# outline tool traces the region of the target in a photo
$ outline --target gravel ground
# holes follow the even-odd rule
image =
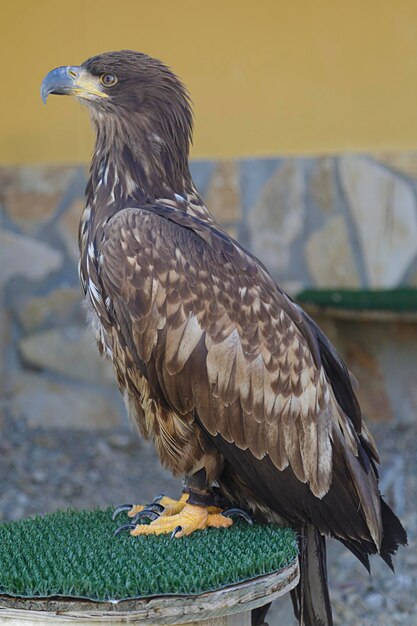
[[[132,501],[148,501],[161,491],[175,496],[182,485],[161,468],[151,447],[141,441],[127,427],[105,432],[46,429],[28,429],[24,423],[3,416],[0,421],[0,519],[11,520],[38,513],[51,512],[58,509],[104,507]],[[333,541],[329,543],[329,573],[335,621],[335,626],[417,626],[417,552],[416,548],[417,536],[417,433],[414,425],[372,424],[372,428],[380,450],[383,463],[381,478],[382,491],[401,517],[409,536],[409,547],[400,551],[395,561],[396,577],[380,559],[374,559],[371,578],[353,556]],[[284,598],[275,604],[268,618],[270,626],[291,626],[295,623],[291,615],[289,598]]]

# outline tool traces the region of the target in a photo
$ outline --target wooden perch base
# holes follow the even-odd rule
[[[278,572],[222,589],[194,596],[163,596],[111,603],[96,602],[61,598],[37,599],[28,599],[0,596],[0,626],[41,626],[39,624],[63,626],[74,626],[78,624],[90,624],[96,626],[116,626],[120,624],[145,624],[149,626],[175,625],[182,626],[250,626],[251,610],[264,605],[287,593],[297,585],[299,578],[298,560],[286,568]]]

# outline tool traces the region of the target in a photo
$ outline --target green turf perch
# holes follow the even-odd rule
[[[59,513],[0,525],[0,623],[10,626],[40,623],[66,625],[75,622],[97,624],[139,623],[148,624],[189,624],[193,623],[224,626],[231,624],[242,626],[250,623],[250,610],[263,605],[293,588],[298,582],[297,544],[294,531],[272,525],[248,525],[243,521],[235,524],[226,532],[222,529],[210,529],[173,541],[166,535],[135,538],[128,535],[112,536],[119,523],[111,520],[111,509],[104,511]]]

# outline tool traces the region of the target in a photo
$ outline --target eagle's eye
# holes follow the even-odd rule
[[[100,79],[101,83],[106,87],[110,87],[115,85],[117,82],[117,78],[114,74],[108,73],[104,74],[100,77]]]

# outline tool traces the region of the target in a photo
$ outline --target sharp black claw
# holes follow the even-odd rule
[[[136,526],[136,524],[132,522],[127,524],[126,524],[118,528],[114,531],[114,536],[116,536],[121,532],[127,530],[133,530]]]
[[[173,531],[170,537],[172,541],[175,538],[177,533],[182,531],[182,527],[179,524]]]
[[[158,494],[150,504],[146,506],[144,510],[154,512],[154,513],[161,514],[165,509],[164,505],[159,504],[160,500],[164,497],[164,494]],[[128,511],[132,509],[134,505],[132,504],[124,504],[117,507],[114,511],[112,515],[113,521],[121,512]]]
[[[113,511],[112,518],[114,521],[115,519],[121,512],[130,510],[134,506],[131,504],[124,504],[119,506]]]
[[[224,511],[221,514],[226,517],[239,516],[246,520],[247,524],[253,525],[253,520],[251,516],[245,511],[241,509],[237,508],[231,508]]]
[[[156,520],[159,516],[159,514],[153,511],[148,509],[144,509],[144,510],[140,512],[132,518],[132,522],[136,524],[142,520],[147,519],[151,520],[152,521]]]
[[[166,508],[162,505],[156,502],[152,502],[151,504],[147,505],[146,506],[144,510],[153,512],[158,514],[158,515],[162,513],[165,509]]]

